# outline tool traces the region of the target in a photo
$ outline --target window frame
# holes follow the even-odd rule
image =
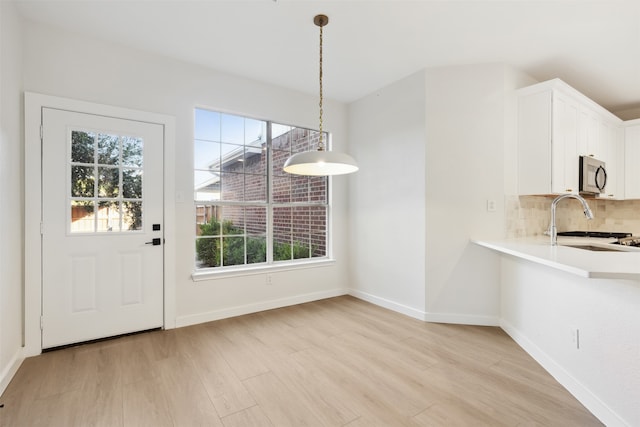
[[[266,211],[266,261],[260,263],[198,268],[195,264],[196,257],[195,246],[198,237],[194,230],[193,246],[194,262],[191,278],[194,282],[244,275],[253,275],[293,270],[314,268],[336,264],[333,257],[332,240],[332,181],[331,176],[326,176],[326,203],[300,202],[274,202],[273,197],[274,169],[273,164],[272,128],[274,124],[304,129],[318,133],[317,129],[278,122],[273,120],[261,119],[246,115],[198,106],[194,108],[194,114],[192,148],[195,148],[195,117],[197,109],[219,114],[235,115],[246,119],[263,121],[266,126],[267,161],[266,186],[266,202],[250,201],[226,201],[220,200],[204,201],[196,199],[195,187],[193,190],[194,209],[192,217],[196,226],[196,208],[201,205],[219,207],[223,209],[227,206],[258,207],[265,207]],[[325,227],[325,256],[294,259],[277,261],[273,259],[274,225],[274,208],[289,207],[315,207],[320,206],[326,208]],[[332,133],[323,129],[325,145],[330,150]],[[199,171],[193,162],[192,173]]]

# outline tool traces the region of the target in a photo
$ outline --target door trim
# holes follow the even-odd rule
[[[163,270],[164,292],[163,324],[165,329],[176,328],[175,243],[175,164],[175,118],[171,116],[52,96],[29,92],[25,92],[25,159],[24,216],[25,221],[24,262],[24,358],[42,353],[41,321],[42,311],[42,243],[40,226],[42,219],[42,155],[40,133],[43,107],[145,122],[162,125],[164,130],[164,192],[163,196],[164,234],[164,266]]]

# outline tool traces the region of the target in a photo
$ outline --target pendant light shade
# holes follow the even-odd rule
[[[325,15],[318,15],[314,17],[314,24],[320,28],[319,83],[319,140],[317,150],[297,153],[288,158],[284,165],[283,170],[288,173],[299,175],[316,176],[323,176],[349,174],[357,171],[358,167],[354,159],[347,154],[325,150],[323,127],[323,27],[328,24],[328,17]]]
[[[288,158],[284,165],[284,171],[292,174],[314,176],[318,176],[339,175],[352,173],[357,171],[358,167],[354,159],[349,155],[344,153],[322,150],[308,151],[295,154]]]

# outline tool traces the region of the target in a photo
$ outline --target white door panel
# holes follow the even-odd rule
[[[43,319],[42,346],[47,348],[163,326],[163,186],[163,129],[160,125],[46,108],[43,112],[42,182],[43,254],[42,309]],[[147,244],[157,238],[159,245]]]

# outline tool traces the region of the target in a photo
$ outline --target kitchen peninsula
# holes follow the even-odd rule
[[[564,237],[558,238],[558,246],[552,246],[547,235],[527,238],[490,241],[477,240],[473,243],[500,253],[500,326],[522,347],[607,426],[640,426],[640,409],[637,404],[640,393],[640,251],[636,248],[623,248],[609,243],[616,239],[599,239]],[[594,251],[568,246],[609,246],[627,250],[611,251]]]
[[[539,236],[530,238],[514,239],[509,239],[497,241],[475,240],[475,244],[512,256],[584,277],[588,278],[619,279],[637,280],[640,287],[640,248],[620,246],[612,244],[617,239],[598,239],[574,237],[559,237],[557,246],[551,246],[548,237]],[[612,249],[602,251],[582,249],[581,246],[596,248],[600,247],[604,249],[609,247]]]

